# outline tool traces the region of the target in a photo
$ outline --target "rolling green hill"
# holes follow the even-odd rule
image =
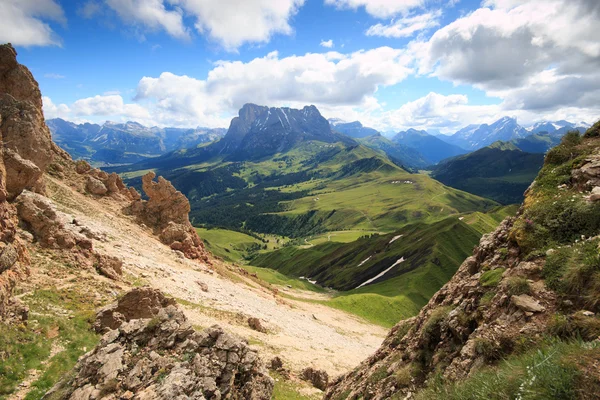
[[[335,297],[326,304],[354,313],[374,322],[389,326],[401,319],[414,315],[444,283],[448,281],[462,262],[471,252],[483,233],[491,232],[502,219],[516,212],[516,206],[496,208],[488,213],[471,213],[451,217],[429,224],[421,222],[408,225],[392,233],[366,235],[350,242],[331,240],[314,246],[287,246],[274,251],[257,255],[250,263],[255,266],[272,269],[291,277],[304,277],[325,287],[331,287],[340,291]]]
[[[432,177],[445,184],[464,191],[495,200],[503,204],[509,204],[520,203],[523,199],[523,193],[535,178],[543,164],[544,154],[535,154],[523,152],[512,143],[506,142],[496,142],[491,145],[471,153],[443,161],[432,170]]]

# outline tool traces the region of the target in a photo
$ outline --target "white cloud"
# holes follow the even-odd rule
[[[60,39],[45,21],[54,21],[62,24],[66,23],[64,13],[60,5],[53,0],[2,0],[0,3],[0,43],[10,42],[14,45],[21,46],[36,46],[61,45]]]
[[[44,96],[42,97],[43,105],[43,109],[44,115],[46,119],[59,118],[70,118],[70,110],[68,106],[64,104],[59,104],[57,105],[52,102],[51,98]]]
[[[393,20],[388,24],[383,24],[379,23],[370,27],[366,32],[366,36],[381,36],[391,38],[395,38],[408,37],[412,36],[417,32],[433,28],[439,25],[439,19],[441,15],[440,10],[427,13],[399,18]]]
[[[247,63],[226,61],[218,62],[205,80],[165,72],[158,77],[144,77],[139,81],[136,100],[153,102],[157,110],[179,121],[196,121],[196,125],[217,116],[220,120],[236,113],[243,104],[250,102],[273,106],[314,104],[319,107],[366,106],[373,103],[373,96],[379,87],[393,85],[405,79],[412,71],[407,66],[411,60],[404,51],[385,47],[348,54],[333,52],[319,54],[309,53],[302,56],[279,57],[277,52],[273,52],[262,58],[257,58]]]
[[[179,8],[168,9],[162,0],[106,0],[106,4],[115,11],[124,22],[134,25],[141,25],[152,30],[157,30],[162,29],[172,36],[181,39],[189,39],[190,35],[188,30],[185,26],[183,20],[183,11]],[[97,14],[97,9],[92,11]],[[87,12],[84,7],[83,12]]]
[[[268,42],[273,34],[291,34],[293,30],[289,23],[290,18],[297,13],[300,7],[304,4],[305,0],[247,0],[243,1],[235,0],[170,0],[171,3],[181,6],[188,14],[196,19],[195,26],[199,33],[204,33],[221,44],[226,50],[234,50],[245,43],[261,43]]]
[[[332,5],[338,8],[342,9],[346,8],[355,10],[361,7],[364,7],[367,13],[377,18],[388,18],[400,14],[405,14],[411,10],[423,6],[426,0],[325,0],[325,4]]]
[[[333,48],[334,46],[333,40],[331,39],[326,41],[324,40],[323,39],[320,43],[320,46],[327,48]]]
[[[47,73],[43,75],[45,76],[43,77],[50,79],[64,79],[65,77],[65,76],[60,74],[54,73]]]
[[[97,96],[76,100],[70,108],[71,112],[76,116],[80,117],[101,116],[121,116],[128,119],[141,120],[151,120],[151,116],[147,109],[138,104],[127,104],[120,95],[97,95]]]

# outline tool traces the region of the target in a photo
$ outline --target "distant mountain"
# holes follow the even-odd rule
[[[381,151],[387,155],[395,164],[410,168],[421,169],[431,164],[431,161],[427,160],[417,149],[393,142],[378,133],[364,138],[358,139],[360,143],[372,149]]]
[[[86,123],[82,124],[77,124],[61,119],[51,119],[47,121],[55,142],[69,152],[73,158],[83,158],[99,163],[121,164],[134,162],[161,155],[173,150],[191,147],[218,139],[224,135],[225,129],[198,128],[194,129],[170,128],[147,127],[135,122],[119,123],[107,122],[102,125]]]
[[[503,117],[490,125],[486,124],[476,125],[470,125],[449,136],[441,138],[447,142],[471,151],[479,149],[489,145],[497,141],[508,141],[525,137],[530,134],[527,130],[518,124],[516,119],[508,117]]]
[[[410,130],[400,132],[395,135],[392,140],[394,142],[417,150],[425,159],[429,165],[435,164],[444,159],[466,153],[467,151],[457,146],[448,143],[435,136],[429,134],[423,130],[408,129]]]
[[[524,192],[537,175],[544,161],[544,155],[523,152],[514,143],[496,142],[488,146],[471,153],[453,158],[437,165],[432,172],[432,177],[447,185],[473,194],[492,199],[504,204],[518,203],[522,201]]]
[[[328,119],[329,122],[332,128],[336,131],[344,134],[353,138],[363,138],[374,135],[379,134],[377,130],[368,127],[364,127],[361,122],[357,121],[351,122],[345,122],[338,119]]]
[[[575,123],[563,120],[559,121],[553,121],[555,122],[546,121],[538,122],[528,129],[532,134],[546,133],[559,138],[571,130],[577,130],[581,133],[583,133],[591,126],[585,122]]]

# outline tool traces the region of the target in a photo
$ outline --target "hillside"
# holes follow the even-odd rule
[[[453,145],[442,140],[435,136],[429,134],[425,131],[421,131],[413,129],[408,129],[410,130],[400,132],[395,135],[392,140],[394,142],[417,150],[427,161],[428,165],[436,164],[442,160],[462,154],[466,153],[466,151],[460,147]]]
[[[389,234],[372,233],[347,241],[329,233],[325,242],[314,244],[315,240],[308,240],[308,245],[286,246],[278,250],[263,253],[249,260],[251,265],[272,269],[291,277],[303,277],[324,287],[330,287],[341,291],[328,305],[357,313],[373,322],[391,326],[397,320],[413,316],[443,284],[449,280],[460,264],[468,255],[483,233],[489,232],[505,217],[514,213],[515,208],[500,208],[486,214],[478,213],[466,214],[460,217],[450,217],[435,223],[415,223]]]
[[[378,133],[373,135],[358,139],[358,142],[374,150],[382,152],[388,156],[388,158],[398,165],[406,167],[406,168],[421,169],[431,164],[431,161],[427,160],[417,149],[401,144],[393,142]]]
[[[512,204],[522,202],[523,194],[537,175],[543,163],[544,155],[522,152],[515,144],[503,142],[496,142],[491,145],[471,153],[444,161],[432,170],[432,177],[449,186],[484,197],[489,198],[504,204]]]
[[[225,133],[225,129],[216,129],[200,128],[192,129],[147,127],[135,122],[120,123],[108,122],[101,125],[89,123],[77,124],[58,118],[46,121],[55,142],[67,151],[74,159],[87,159],[95,165],[128,164],[158,156],[174,150],[196,147],[201,144],[214,141],[222,137]]]
[[[559,146],[549,151],[543,167],[527,195],[517,217],[507,219],[492,233],[483,237],[471,256],[464,261],[452,279],[437,292],[415,318],[402,321],[393,328],[381,348],[352,372],[338,379],[327,392],[325,399],[368,397],[372,399],[404,398],[408,395],[417,399],[537,398],[591,399],[595,397],[600,385],[597,366],[600,361],[600,351],[597,340],[600,333],[598,290],[598,249],[600,228],[598,194],[600,155],[599,124],[588,130],[582,141],[577,135],[567,135]]]

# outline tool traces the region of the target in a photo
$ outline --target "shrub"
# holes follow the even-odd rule
[[[486,338],[475,338],[475,350],[478,355],[482,356],[488,362],[492,362],[497,360],[501,357],[502,353],[498,345],[491,340]]]
[[[585,132],[584,137],[588,138],[592,137],[596,137],[600,136],[600,121],[597,122]]]
[[[510,277],[507,281],[507,293],[509,296],[516,295],[529,294],[531,293],[531,289],[527,279],[520,277]]]
[[[479,280],[480,284],[484,287],[496,287],[499,283],[505,270],[504,268],[498,268],[491,270],[487,271],[482,274]]]
[[[435,308],[431,314],[428,319],[423,326],[422,333],[423,337],[427,343],[435,343],[439,340],[440,332],[440,325],[446,318],[452,309],[452,307],[448,306]]]
[[[550,334],[557,336],[563,339],[575,339],[580,338],[585,341],[590,341],[600,337],[600,318],[592,316],[585,316],[581,311],[570,316],[559,314],[554,315],[549,324],[547,329]]]
[[[579,145],[581,142],[581,136],[578,130],[570,130],[562,137],[561,141],[561,145],[563,145],[569,147],[573,147]]]

